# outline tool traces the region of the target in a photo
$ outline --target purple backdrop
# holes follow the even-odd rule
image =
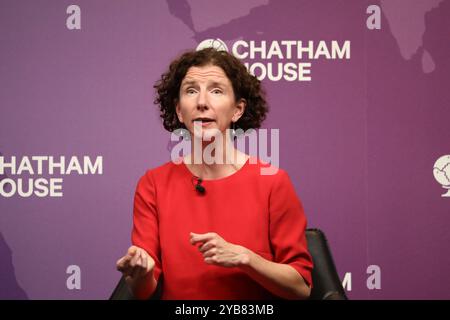
[[[121,276],[115,269],[115,262],[130,245],[133,193],[138,178],[148,169],[170,160],[168,148],[169,134],[163,130],[157,110],[153,105],[154,93],[152,86],[171,60],[186,49],[195,48],[202,40],[220,38],[230,49],[235,41],[351,41],[351,59],[311,60],[311,82],[263,80],[271,109],[264,128],[280,128],[280,166],[287,170],[304,205],[310,227],[320,227],[327,235],[341,279],[351,274],[351,288],[346,284],[347,294],[354,299],[450,299],[450,257],[446,254],[450,219],[450,198],[441,196],[445,191],[433,175],[433,166],[440,157],[450,154],[450,94],[447,87],[450,82],[450,1],[266,1],[174,1],[4,1],[0,2],[0,104],[0,154],[6,158],[28,156],[103,157],[103,175],[63,175],[63,197],[0,197],[0,298],[61,299],[106,299]],[[70,30],[65,23],[71,14],[65,12],[72,3],[81,9],[81,29]],[[79,266],[81,273],[81,289],[70,290],[66,284],[69,265]],[[380,29],[369,29],[366,23],[371,14],[366,11],[371,4],[381,8]],[[380,288],[369,289],[367,268],[374,265],[380,268]],[[7,173],[0,178],[21,178]]]

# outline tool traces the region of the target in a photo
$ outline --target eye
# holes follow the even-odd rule
[[[188,94],[194,94],[196,92],[195,89],[191,88],[187,88],[185,92]]]
[[[217,89],[213,89],[212,92],[212,93],[217,94],[221,94],[224,92],[220,89],[216,88]]]

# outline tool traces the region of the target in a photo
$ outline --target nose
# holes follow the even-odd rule
[[[197,107],[198,110],[203,111],[208,109],[207,96],[206,92],[202,90],[199,94],[198,96]]]

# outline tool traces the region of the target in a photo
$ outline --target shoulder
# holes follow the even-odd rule
[[[257,157],[251,156],[250,156],[248,161],[249,165],[254,173],[259,174],[260,176],[274,179],[282,177],[287,175],[286,171],[274,164],[272,164],[261,159]]]
[[[259,158],[251,156],[248,162],[248,170],[249,174],[263,183],[273,186],[273,185],[289,181],[289,177],[287,173],[284,169],[280,168],[276,165],[266,162]]]
[[[170,161],[163,164],[153,168],[147,169],[143,175],[139,178],[139,184],[144,183],[153,183],[157,182],[159,184],[169,180],[173,178],[177,175],[180,175],[186,172],[183,169],[183,163],[177,163]]]
[[[289,175],[286,170],[282,169],[277,166],[258,159],[254,166],[254,175],[258,176],[257,180],[261,190],[264,190],[268,196],[271,209],[271,212],[279,210],[283,211],[282,209],[295,203],[299,203],[300,199],[297,195],[296,189]]]

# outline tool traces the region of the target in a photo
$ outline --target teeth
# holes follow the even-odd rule
[[[210,119],[202,118],[198,118],[193,120],[195,121],[210,122],[214,120]]]

